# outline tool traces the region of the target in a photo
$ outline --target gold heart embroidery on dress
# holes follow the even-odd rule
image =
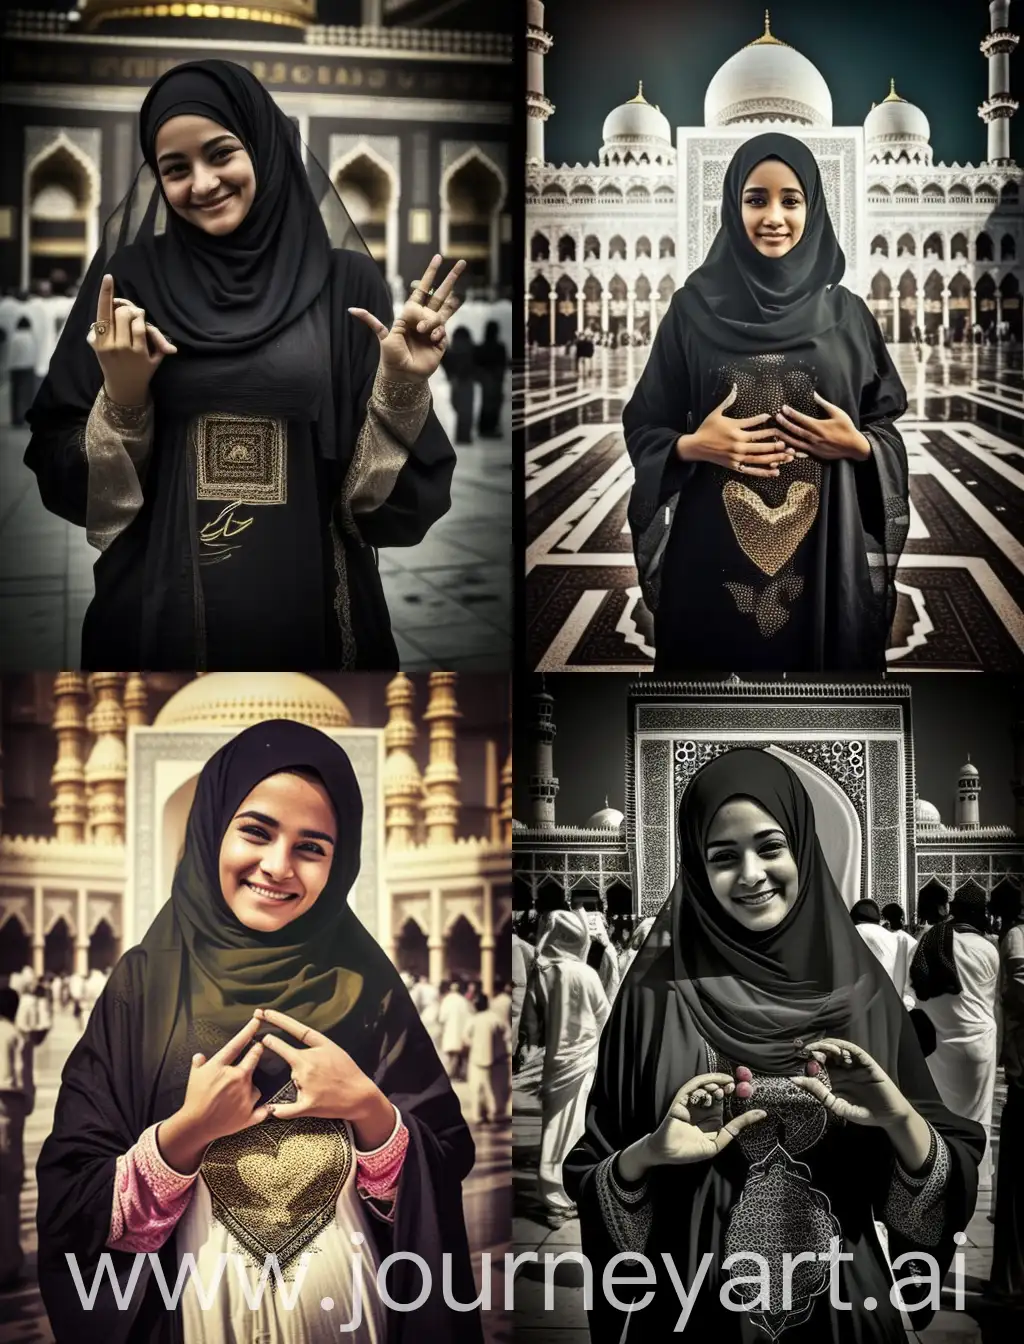
[[[818,509],[818,488],[807,481],[795,481],[790,485],[785,501],[776,507],[769,506],[757,493],[738,481],[728,481],[723,488],[723,501],[735,536],[742,550],[761,571],[770,576],[777,574],[792,556],[815,520]]]
[[[277,1254],[282,1266],[333,1218],[337,1197],[353,1166],[354,1156],[345,1125],[321,1118],[305,1117],[290,1121],[265,1120],[262,1124],[216,1140],[207,1150],[200,1170],[210,1192],[215,1214],[250,1253],[261,1260],[268,1254]]]

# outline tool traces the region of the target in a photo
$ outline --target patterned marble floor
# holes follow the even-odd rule
[[[504,437],[459,447],[452,489],[452,507],[418,547],[382,550],[379,562],[402,667],[406,670],[508,671],[511,657],[511,415],[508,397],[503,412]],[[97,554],[86,542],[84,532],[44,510],[34,478],[22,461],[28,434],[10,425],[7,379],[0,386],[0,640],[0,671],[78,667],[82,618],[93,594],[92,567]],[[450,433],[454,425],[447,378],[439,374],[432,384],[437,414]]]
[[[78,1038],[78,1029],[70,1013],[58,1013],[53,1028],[36,1056],[36,1106],[25,1127],[26,1179],[21,1198],[21,1244],[26,1253],[25,1283],[16,1290],[0,1294],[0,1344],[53,1344],[53,1337],[35,1281],[37,1239],[35,1225],[37,1198],[34,1168],[43,1142],[50,1129],[64,1060]],[[511,1126],[473,1126],[477,1162],[462,1189],[470,1247],[479,1288],[483,1253],[490,1254],[493,1310],[484,1313],[486,1344],[510,1344],[512,1326],[505,1312],[504,1266],[506,1253],[511,1249]],[[465,1085],[456,1084],[456,1092],[464,1091]]]
[[[911,346],[895,346],[892,353],[910,394],[908,412],[900,423],[909,451],[912,519],[909,540],[898,571],[899,602],[888,659],[891,670],[1007,671],[1024,667],[1024,379],[1021,352],[974,348],[957,354],[930,348],[919,362]],[[625,515],[633,477],[621,431],[621,411],[647,359],[646,348],[617,351],[598,350],[589,377],[578,382],[573,361],[556,352],[536,351],[516,382],[515,425],[525,436],[527,660],[532,670],[650,670],[653,662],[653,624],[640,595]]]
[[[578,1260],[566,1259],[546,1268],[545,1256],[580,1254],[580,1224],[574,1219],[554,1231],[547,1226],[536,1186],[541,1130],[539,1101],[515,1088],[513,1104],[514,1115],[512,1149],[514,1201],[513,1248],[514,1254],[537,1253],[537,1262],[526,1260],[515,1269],[513,1317],[516,1341],[525,1344],[587,1344],[590,1337],[585,1313],[582,1268]],[[991,1268],[993,1228],[988,1219],[992,1191],[987,1188],[980,1190],[976,1211],[966,1230],[968,1239],[964,1247],[964,1311],[957,1310],[949,1274],[942,1291],[942,1308],[925,1331],[907,1333],[907,1344],[1005,1344],[1018,1337],[1003,1315],[987,1312],[979,1300]],[[1006,1084],[997,1085],[992,1131],[996,1138]],[[545,1275],[555,1283],[550,1305],[546,1300]],[[637,1340],[643,1336],[643,1315],[638,1317]]]

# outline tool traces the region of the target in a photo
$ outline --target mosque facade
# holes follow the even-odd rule
[[[979,768],[968,760],[957,774],[955,814],[944,822],[937,807],[916,795],[909,687],[892,682],[864,683],[745,682],[733,677],[725,682],[666,683],[648,679],[629,688],[624,813],[605,805],[579,826],[559,821],[553,804],[559,781],[554,775],[555,702],[546,688],[533,695],[530,774],[531,816],[512,824],[513,901],[517,911],[546,910],[579,903],[615,916],[655,914],[670,889],[676,868],[675,823],[680,798],[690,775],[720,752],[737,747],[755,747],[776,753],[797,773],[811,797],[827,863],[848,905],[869,896],[881,906],[896,900],[912,921],[922,900],[948,900],[959,891],[980,887],[993,903],[1024,893],[1024,722],[1014,726],[1016,825],[984,825]]]
[[[773,32],[767,11],[764,32],[726,61],[706,86],[703,127],[673,127],[643,87],[606,117],[597,162],[557,165],[544,161],[544,123],[556,110],[544,93],[543,59],[558,35],[547,32],[541,0],[528,0],[527,54],[528,112],[526,319],[529,343],[559,346],[583,328],[613,335],[618,342],[651,340],[674,292],[703,259],[717,230],[724,169],[739,143],[772,126],[801,138],[817,157],[831,217],[848,262],[844,283],[866,299],[889,341],[911,341],[915,327],[933,341],[962,338],[978,325],[990,336],[1022,340],[1021,282],[1024,259],[1023,171],[1011,156],[1009,127],[1018,103],[1010,94],[1010,59],[1019,37],[1009,29],[1009,0],[989,4],[990,29],[979,44],[989,70],[989,96],[977,111],[987,128],[987,152],[979,165],[934,162],[927,114],[897,93],[898,76],[859,126],[835,127],[828,82],[807,58]]]
[[[484,300],[510,294],[513,274],[509,152],[512,94],[512,33],[432,29],[415,22],[418,0],[363,3],[369,22],[346,26],[318,23],[316,0],[267,0],[257,6],[209,4],[131,4],[109,0],[68,0],[67,12],[31,8],[31,0],[4,9],[0,85],[6,150],[0,169],[0,286],[27,289],[49,281],[58,292],[79,280],[98,244],[101,228],[125,194],[140,162],[136,115],[147,90],[159,75],[182,61],[227,58],[251,69],[297,126],[304,143],[328,172],[394,292],[403,298],[435,252],[467,258],[466,292]]]
[[[511,819],[511,760],[506,758],[508,725],[488,722],[484,742],[460,735],[459,682],[455,672],[395,677],[385,684],[386,720],[357,719],[337,689],[304,674],[145,674],[61,672],[5,679],[0,810],[0,975],[32,965],[37,974],[105,969],[142,936],[169,892],[199,771],[212,754],[244,727],[274,717],[290,718],[313,725],[339,740],[350,755],[365,801],[360,875],[348,900],[359,918],[399,968],[427,975],[435,985],[453,974],[479,980],[488,994],[510,977],[511,880],[509,854]],[[483,783],[466,797],[462,771]]]

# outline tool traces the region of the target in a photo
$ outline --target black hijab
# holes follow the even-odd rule
[[[812,803],[795,773],[780,758],[762,750],[742,749],[725,752],[702,768],[692,779],[681,801],[678,826],[681,871],[659,923],[670,922],[673,980],[703,1038],[723,1054],[768,1074],[794,1073],[804,1062],[795,1043],[831,1035],[859,1040],[885,1068],[894,1062],[896,1043],[884,1012],[884,973],[857,933],[829,870],[817,838]],[[706,840],[717,811],[732,798],[751,798],[776,820],[784,832],[799,872],[797,897],[781,922],[763,933],[750,933],[725,911],[713,893],[705,866]],[[631,977],[642,976],[663,942],[654,929],[630,970]]]
[[[455,1301],[469,1302],[475,1295],[461,1200],[461,1182],[473,1166],[474,1146],[437,1053],[393,964],[346,903],[359,869],[363,802],[345,750],[317,729],[278,719],[247,728],[213,756],[201,773],[170,898],[140,943],[120,959],[65,1067],[52,1128],[38,1161],[40,1284],[57,1342],[116,1344],[177,1340],[175,1317],[163,1308],[148,1264],[130,1298],[131,1310],[120,1311],[105,1280],[95,1308],[84,1313],[76,1300],[65,1256],[74,1253],[86,1283],[91,1283],[109,1234],[116,1163],[148,1126],[173,1114],[184,1098],[192,1053],[215,1051],[243,1026],[256,1006],[275,1007],[320,1030],[347,1051],[399,1110],[410,1137],[388,1250],[414,1252],[427,1261],[435,1285],[441,1282],[442,1252],[452,1252]],[[219,852],[223,836],[240,802],[267,775],[297,769],[318,775],[332,800],[339,826],[329,880],[312,908],[273,935],[254,932],[237,921],[220,893]],[[480,1344],[479,1312],[454,1313],[434,1291],[418,1311],[389,1314],[387,1344],[406,1344],[422,1338]],[[264,1101],[287,1081],[288,1065],[264,1055],[254,1077]],[[409,1302],[419,1295],[418,1275],[408,1263],[399,1269],[395,1300]],[[123,1291],[132,1275],[135,1254],[112,1250],[110,1263]],[[176,1276],[173,1235],[161,1251],[165,1275]]]
[[[153,84],[142,105],[139,129],[143,157],[160,184],[160,196],[152,195],[143,229],[118,263],[115,276],[170,340],[195,351],[238,352],[260,347],[306,311],[324,289],[330,272],[330,241],[303,163],[298,132],[257,78],[242,66],[224,60],[204,60],[176,66]],[[245,146],[255,170],[256,190],[250,210],[237,229],[223,237],[209,234],[168,207],[156,161],[156,134],[167,120],[185,113],[207,117],[235,134]],[[156,233],[155,216],[162,202],[166,216],[166,232]]]
[[[840,310],[829,287],[837,285],[845,272],[845,259],[828,214],[819,170],[812,152],[796,138],[774,131],[755,136],[738,147],[725,173],[721,225],[702,265],[688,276],[682,291],[687,314],[724,349],[755,347],[761,353],[809,339],[835,326]],[[742,217],[742,193],[751,171],[766,159],[781,160],[797,174],[806,199],[806,217],[803,235],[787,253],[778,257],[762,255],[748,238]]]

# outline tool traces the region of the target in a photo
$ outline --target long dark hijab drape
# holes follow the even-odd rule
[[[944,1268],[955,1250],[953,1234],[965,1227],[974,1206],[978,1164],[985,1140],[979,1125],[952,1115],[940,1102],[907,1014],[885,973],[859,937],[829,872],[815,833],[812,803],[790,767],[768,753],[740,749],[724,753],[695,776],[683,796],[679,820],[680,877],[623,982],[602,1039],[584,1137],[563,1164],[564,1185],[580,1206],[583,1244],[598,1283],[604,1265],[617,1250],[609,1235],[597,1196],[596,1171],[602,1161],[658,1127],[679,1087],[708,1068],[711,1052],[763,1075],[783,1077],[804,1072],[797,1042],[831,1034],[859,1043],[879,1062],[915,1108],[944,1137],[952,1160],[942,1241],[929,1251]],[[782,826],[799,869],[799,894],[784,919],[773,929],[752,938],[717,904],[704,868],[705,844],[711,821],[722,804],[732,797],[752,798]],[[747,1165],[735,1143],[712,1162],[660,1167],[651,1174],[653,1222],[645,1253],[653,1260],[670,1253],[683,1283],[691,1284],[707,1251],[715,1257],[702,1294],[718,1295],[728,1219],[743,1187]],[[824,1186],[855,1261],[849,1272],[860,1291],[888,1296],[887,1274],[872,1230],[888,1196],[894,1159],[892,1146],[883,1131],[848,1124],[800,1159],[811,1164],[815,1185]],[[817,1308],[807,1338],[829,1344],[862,1340],[863,1316],[830,1312],[827,1302]],[[595,1297],[591,1338],[601,1342],[620,1339],[625,1317]],[[678,1301],[662,1273],[654,1315],[658,1324],[679,1315]],[[749,1338],[739,1316],[712,1308],[703,1324],[730,1325],[729,1341]],[[890,1228],[890,1252],[894,1256],[915,1247]],[[642,1313],[632,1329],[647,1330],[655,1323]],[[878,1339],[894,1338],[892,1320]],[[926,1311],[914,1317],[917,1326],[927,1323]]]
[[[462,1208],[461,1182],[474,1164],[474,1145],[442,1065],[396,970],[346,901],[360,865],[362,808],[358,785],[345,751],[319,731],[290,721],[272,721],[247,729],[209,760],[201,775],[171,896],[140,943],[119,961],[64,1069],[52,1132],[44,1144],[37,1169],[40,1286],[57,1340],[113,1343],[175,1340],[179,1334],[177,1317],[165,1309],[147,1261],[126,1311],[119,1311],[106,1280],[92,1311],[81,1310],[65,1256],[73,1254],[88,1290],[109,1236],[116,1162],[149,1126],[171,1115],[183,1102],[192,1052],[217,1050],[250,1018],[255,1006],[275,1007],[322,1031],[346,1050],[398,1108],[411,1134],[391,1234],[381,1233],[386,1250],[414,1251],[427,1261],[436,1288],[421,1309],[389,1315],[388,1344],[423,1338],[474,1344],[481,1338],[478,1312],[454,1313],[445,1306],[440,1292],[443,1252],[452,1253],[453,1298],[464,1303],[476,1297]],[[222,835],[242,799],[267,775],[296,767],[314,770],[323,780],[338,816],[338,841],[329,880],[313,908],[274,935],[255,934],[233,917],[220,892],[218,858]],[[263,1098],[274,1094],[288,1077],[281,1060],[265,1057],[255,1075]],[[391,1291],[397,1301],[413,1301],[420,1291],[414,1266],[401,1262]],[[122,1289],[129,1281],[136,1255],[108,1252]],[[170,1283],[176,1280],[173,1235],[160,1253]]]
[[[875,318],[861,299],[840,284],[845,262],[826,208],[820,173],[812,153],[796,138],[772,131],[741,144],[727,169],[722,200],[722,224],[705,261],[674,296],[622,422],[636,478],[627,509],[644,601],[654,614],[658,670],[881,669],[896,607],[895,571],[909,528],[908,473],[905,448],[893,422],[906,410],[906,394]],[[779,411],[784,401],[806,415],[824,416],[813,392],[844,409],[873,445],[868,462],[795,460],[774,480],[746,477],[706,463],[683,463],[675,450],[680,434],[694,432],[736,383],[740,393],[727,414],[736,418]],[[723,505],[723,489],[741,483],[778,517],[794,483],[817,494],[816,513],[788,565],[759,569],[742,554]],[[807,211],[803,235],[782,257],[762,257],[747,236],[742,217],[742,189],[751,169],[768,157],[791,165],[805,190]]]
[[[379,364],[378,338],[346,310],[363,307],[389,326],[395,318],[392,296],[326,174],[267,91],[248,70],[215,59],[177,66],[153,86],[141,112],[140,139],[145,164],[106,227],[29,416],[32,433],[25,455],[47,509],[82,527],[88,524],[90,470],[84,430],[103,381],[100,366],[86,339],[104,273],[113,274],[116,294],[138,303],[179,349],[161,363],[149,386],[155,409],[152,449],[142,474],[143,508],[95,562],[96,597],[85,616],[82,667],[259,669],[321,667],[392,668],[399,662],[373,548],[416,544],[449,506],[454,452],[432,410],[384,502],[352,523],[339,506]],[[169,115],[205,114],[239,135],[253,160],[257,189],[247,218],[232,234],[216,239],[170,210],[152,166],[157,130]],[[228,479],[198,498],[198,455],[191,426],[212,415],[261,420],[259,461],[237,487]],[[252,507],[225,563],[217,541],[236,488]],[[272,447],[266,422],[285,423],[286,450]],[[263,476],[275,477],[269,499],[261,498]]]

